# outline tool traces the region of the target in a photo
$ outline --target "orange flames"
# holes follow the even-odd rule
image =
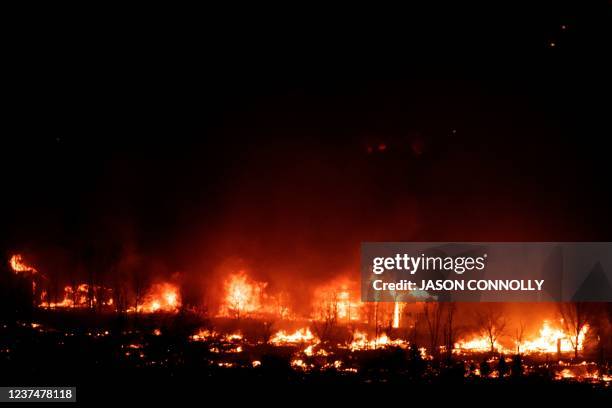
[[[221,307],[221,314],[236,317],[240,317],[246,314],[261,312],[262,306],[262,299],[264,295],[263,291],[267,284],[262,282],[257,282],[249,278],[243,270],[235,274],[231,275],[224,283],[225,295],[224,301]]]
[[[519,345],[521,350],[528,352],[554,353],[558,351],[563,352],[569,352],[573,351],[573,347],[572,342],[569,336],[561,330],[556,328],[551,327],[548,321],[544,321],[542,327],[539,332],[539,337],[526,341]],[[578,336],[578,349],[579,351],[583,349],[583,343],[589,328],[586,324],[580,332]]]
[[[87,299],[89,288],[87,284],[82,284],[77,287],[75,292],[71,286],[66,286],[64,289],[64,297],[61,301],[57,302],[50,302],[48,299],[48,295],[46,291],[43,291],[41,297],[41,307],[58,308],[78,307],[80,306],[84,307],[88,304]]]
[[[498,341],[494,340],[493,349],[500,353],[509,354],[515,353],[517,349],[526,354],[537,353],[554,353],[558,352],[565,353],[574,351],[572,341],[569,335],[559,328],[552,327],[549,321],[545,320],[542,325],[537,336],[520,342],[514,342],[514,348],[507,348]],[[489,338],[485,336],[473,337],[468,340],[461,340],[455,344],[456,352],[460,353],[461,351],[486,352],[491,350],[491,344]],[[578,339],[578,351],[582,351],[584,346],[584,340],[589,329],[588,325],[585,325],[579,334]]]
[[[278,331],[270,340],[270,343],[276,345],[292,344],[301,343],[309,343],[318,342],[318,340],[312,333],[309,328],[303,328],[297,330],[293,333],[288,333],[283,330]]]
[[[81,283],[75,287],[69,286],[64,286],[64,295],[61,301],[51,302],[47,291],[43,290],[41,294],[41,300],[40,307],[51,308],[85,308],[94,305],[98,305],[110,307],[114,303],[113,298],[108,296],[109,289],[98,286],[96,286],[91,294],[89,285],[85,283]]]
[[[399,302],[395,302],[394,305],[394,309],[392,327],[395,328],[399,328],[400,326],[400,322],[401,306]]]
[[[363,304],[359,299],[357,295],[354,295],[351,287],[347,281],[343,280],[319,288],[315,293],[314,305],[314,318],[321,320],[348,321],[361,321],[361,308]]]
[[[461,340],[455,343],[455,350],[458,352],[464,351],[477,352],[486,352],[491,350],[491,344],[489,339],[485,336],[478,337],[473,337],[468,340]],[[493,348],[499,352],[506,353],[510,351],[501,346],[498,341],[493,341]]]
[[[34,274],[38,272],[35,268],[25,263],[21,254],[15,254],[10,258],[9,263],[12,269],[16,273],[29,272]]]
[[[142,304],[137,306],[137,310],[133,307],[128,309],[128,312],[134,312],[134,311],[147,313],[164,312],[169,312],[173,313],[178,311],[181,305],[181,300],[178,287],[172,283],[164,282],[162,283],[154,284],[147,293]]]
[[[353,351],[358,350],[364,350],[381,348],[392,347],[399,347],[406,348],[409,344],[408,342],[402,339],[398,339],[392,340],[384,333],[377,337],[373,339],[369,339],[367,333],[360,331],[356,331],[353,335],[353,340],[348,347]]]
[[[454,343],[453,353],[474,352],[486,353],[492,350],[505,354],[523,353],[527,354],[566,353],[583,350],[589,326],[584,325],[576,339],[567,333],[559,322],[544,320],[537,333],[514,341],[508,336],[500,336],[494,340],[491,348],[491,339],[485,335],[468,336]],[[241,317],[280,313],[281,319],[288,315],[288,309],[281,296],[271,296],[265,292],[269,284],[251,279],[244,270],[228,276],[223,285],[224,290],[219,311],[221,316]],[[347,279],[341,279],[318,288],[315,293],[312,314],[304,317],[311,321],[325,321],[331,325],[344,324],[352,330],[358,326],[355,322],[367,322],[369,328],[373,325],[367,305],[359,300],[357,288]],[[384,307],[382,313],[376,308],[375,319],[376,335],[363,331],[356,330],[348,342],[344,336],[341,341],[341,347],[352,351],[394,347],[406,348],[410,345],[407,340],[394,336],[407,334],[405,330],[391,330],[379,335],[379,316],[383,313],[384,327],[398,329],[403,324],[402,315],[407,321],[410,316],[406,312],[410,310],[406,303],[396,302]],[[35,277],[30,275],[40,307],[53,308],[67,308],[94,307],[91,305],[114,306],[111,290],[107,288],[85,284],[67,286],[54,297],[49,296],[48,290],[42,289],[40,283],[45,276],[42,272]],[[126,311],[146,313],[165,312],[173,313],[178,312],[182,305],[179,287],[173,283],[161,282],[151,286],[144,297]],[[320,340],[307,326],[296,330],[280,330],[270,337],[269,343],[276,346],[289,345],[299,345],[306,356],[323,355],[322,345],[327,343]],[[243,341],[242,334],[238,333],[221,336],[212,330],[199,332],[190,337],[194,341],[206,341],[213,338],[232,343]],[[13,254],[8,263],[15,273],[38,274],[37,269],[27,264],[21,254]],[[560,378],[570,378],[575,373],[566,369],[558,374]],[[295,365],[304,368],[307,364],[297,358]],[[315,330],[323,339],[325,334]],[[426,357],[424,348],[420,353]],[[161,335],[160,331],[156,330],[155,335]],[[35,281],[40,282],[37,290]],[[417,344],[422,341],[415,337]]]

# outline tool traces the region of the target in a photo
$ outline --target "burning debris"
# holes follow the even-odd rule
[[[264,297],[264,290],[267,285],[266,283],[254,281],[248,277],[244,271],[241,271],[228,277],[224,284],[225,294],[225,298],[221,308],[221,314],[238,318],[248,314],[261,312],[262,306],[262,301]]]
[[[309,328],[303,328],[299,329],[292,333],[287,333],[283,330],[278,331],[270,340],[270,343],[276,345],[296,344],[303,343],[318,343],[319,341],[312,333]]]
[[[342,322],[360,321],[361,317],[361,310],[362,304],[355,294],[355,289],[345,280],[341,280],[318,288],[315,292],[313,306],[315,318],[322,320],[332,320]]]
[[[90,289],[90,284],[82,283],[75,286],[65,286],[63,299],[59,301],[51,301],[49,294],[46,290],[41,290],[39,307],[52,309],[59,308],[90,308],[94,305],[111,308],[114,303],[111,290],[100,286],[95,286]]]
[[[128,308],[128,312],[149,313],[163,312],[174,313],[178,312],[181,305],[181,300],[178,286],[167,282],[153,284],[144,297],[142,304],[138,304],[134,307]]]
[[[12,270],[16,273],[24,273],[28,272],[34,274],[38,273],[37,269],[25,263],[22,254],[15,254],[10,257],[9,264]]]
[[[542,353],[555,353],[559,354],[564,353],[569,353],[574,351],[571,336],[560,328],[556,327],[552,327],[549,321],[544,320],[537,336],[532,337],[524,340],[515,341],[513,347],[507,347],[503,345],[496,339],[492,342],[490,337],[485,335],[458,341],[455,345],[455,353],[460,354],[465,351],[472,352],[485,352],[493,350],[499,353],[512,354],[517,352],[525,354]],[[581,352],[584,348],[584,341],[589,328],[586,324],[581,330],[577,350]]]
[[[170,352],[175,346],[167,346],[160,356],[153,346],[171,337],[175,329],[157,318],[167,317],[174,320],[181,307],[204,328],[185,336],[186,343],[204,353],[204,361],[220,370],[262,370],[269,366],[267,355],[271,353],[284,356],[288,368],[302,375],[317,372],[333,372],[339,375],[362,375],[374,358],[387,364],[392,355],[396,365],[408,364],[406,370],[431,364],[428,370],[418,371],[421,377],[441,375],[435,362],[453,359],[466,379],[502,379],[512,375],[529,376],[547,372],[552,380],[609,384],[612,377],[606,365],[593,362],[594,351],[589,341],[601,345],[606,338],[602,327],[593,328],[596,319],[579,308],[581,320],[572,326],[567,321],[573,316],[568,305],[559,319],[550,313],[529,330],[512,335],[509,320],[501,311],[481,310],[473,321],[466,312],[460,324],[456,320],[457,306],[438,304],[392,302],[386,303],[365,303],[360,301],[355,286],[348,280],[339,280],[317,287],[312,296],[310,312],[301,315],[291,310],[278,293],[271,293],[268,283],[255,280],[242,270],[228,276],[224,282],[218,309],[204,314],[184,307],[180,285],[166,281],[157,281],[141,292],[145,295],[134,294],[124,312],[144,314],[156,323],[142,331],[136,330],[122,333],[126,338],[121,344],[121,355],[138,366],[166,366],[171,364]],[[115,288],[85,283],[72,283],[52,297],[47,279],[39,280],[44,275],[16,254],[9,261],[12,270],[26,282],[32,278],[37,308],[51,314],[74,309],[91,309],[110,314],[120,311],[117,298],[123,296]],[[117,335],[103,327],[89,329],[82,334],[97,342]],[[37,322],[22,327],[46,336],[57,330]],[[66,330],[61,336],[63,342],[78,337],[80,331]],[[12,344],[1,347],[8,354],[15,348]],[[581,363],[576,362],[578,354],[589,357]]]
[[[377,337],[370,340],[366,332],[356,331],[353,336],[353,339],[349,346],[350,350],[354,351],[357,350],[365,350],[390,347],[396,347],[405,348],[410,344],[406,341],[401,339],[392,340],[384,333]]]

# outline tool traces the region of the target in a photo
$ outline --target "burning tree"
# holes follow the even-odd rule
[[[559,303],[559,313],[561,317],[564,328],[567,333],[574,352],[574,358],[577,358],[587,330],[588,330],[588,324],[591,320],[593,316],[593,310],[588,303],[582,302],[572,302],[570,303]]]
[[[446,311],[443,332],[445,349],[449,358],[452,354],[452,351],[454,346],[456,331],[454,324],[454,320],[457,308],[456,303],[446,303]]]
[[[426,324],[429,340],[429,348],[433,357],[439,357],[440,351],[440,344],[442,341],[449,356],[451,355],[455,336],[454,320],[456,309],[455,303],[434,302],[436,303],[426,302],[423,305],[423,316]]]
[[[507,322],[505,315],[502,308],[491,304],[489,304],[483,309],[475,311],[475,322],[480,332],[486,337],[489,344],[491,353],[494,353],[496,349],[498,339],[503,335]]]
[[[331,292],[321,300],[321,301],[316,307],[315,318],[315,322],[313,322],[313,326],[319,338],[324,340],[329,339],[337,323],[339,315],[338,300],[336,292]]]
[[[525,340],[524,335],[526,325],[524,321],[520,320],[515,332],[515,338],[514,338],[516,345],[516,354],[520,356],[521,350],[521,346]]]
[[[439,345],[443,322],[443,316],[445,307],[443,303],[437,303],[425,302],[423,305],[423,316],[424,316],[429,336],[429,345],[431,354],[435,357],[439,357]]]
[[[243,270],[230,276],[224,283],[225,295],[224,301],[221,307],[221,313],[232,316],[238,319],[245,314],[256,312],[262,308],[261,301],[263,292],[267,284],[263,282],[256,282],[250,279]]]

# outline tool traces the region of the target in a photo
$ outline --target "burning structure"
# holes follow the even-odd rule
[[[457,364],[462,364],[464,379],[534,376],[547,372],[554,381],[588,382],[608,387],[612,378],[610,374],[610,310],[601,305],[563,304],[547,308],[541,317],[533,313],[529,321],[524,320],[519,308],[513,312],[510,305],[489,304],[471,305],[436,303],[364,303],[358,300],[354,285],[347,279],[322,285],[313,292],[308,313],[298,313],[279,301],[279,295],[270,292],[268,283],[255,280],[243,270],[225,277],[217,311],[202,311],[183,303],[180,285],[167,282],[152,283],[139,299],[133,298],[127,302],[135,305],[122,310],[115,305],[112,288],[84,283],[65,287],[60,301],[51,301],[44,281],[37,283],[34,294],[41,297],[33,304],[38,311],[87,310],[107,314],[149,315],[177,319],[179,312],[191,314],[195,329],[184,336],[188,341],[204,346],[210,355],[206,361],[218,368],[247,369],[267,367],[265,354],[270,352],[269,347],[286,350],[289,367],[304,374],[331,370],[343,376],[364,374],[360,361],[369,353],[385,353],[396,349],[405,356],[399,359],[426,365],[443,360],[457,371]],[[46,274],[37,271],[45,269],[27,264],[23,256],[17,254],[10,257],[8,265],[20,279],[35,279]],[[139,339],[126,345],[125,357],[136,358],[147,365],[147,340]],[[430,381],[444,371],[439,365],[437,369],[419,374]],[[149,331],[156,337],[164,337],[169,328],[155,327]],[[53,328],[45,324],[35,323],[31,327],[43,333]],[[110,330],[98,328],[98,337],[113,335]]]
[[[594,75],[582,75],[572,84],[554,77],[555,69],[527,80],[506,83],[453,80],[429,81],[410,75],[400,81],[332,79],[318,87],[309,79],[299,83],[261,79],[251,82],[231,69],[223,81],[215,74],[197,76],[211,79],[211,84],[192,92],[195,83],[169,86],[170,96],[148,79],[133,98],[123,97],[124,86],[109,91],[112,101],[100,103],[97,92],[83,92],[83,81],[77,81],[78,96],[95,95],[92,105],[71,97],[72,107],[55,102],[53,91],[39,98],[20,91],[20,101],[42,103],[44,116],[26,108],[16,127],[39,137],[10,137],[3,139],[3,216],[0,258],[0,371],[14,383],[46,384],[51,375],[56,382],[102,384],[113,378],[123,384],[196,380],[200,385],[239,379],[301,383],[349,383],[568,384],[609,390],[612,355],[610,304],[495,304],[405,303],[400,296],[389,302],[361,302],[358,260],[359,242],[455,240],[476,242],[493,241],[610,240],[610,199],[606,196],[608,152],[597,137],[610,127],[609,112],[601,107],[601,83],[586,84]],[[196,101],[172,93],[187,88]],[[573,23],[563,22],[567,36],[574,33]],[[547,42],[530,38],[530,46]],[[557,40],[554,53],[564,52]],[[599,124],[603,130],[584,131]]]

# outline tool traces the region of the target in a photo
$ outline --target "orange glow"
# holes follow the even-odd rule
[[[81,284],[76,287],[76,291],[70,286],[64,286],[64,296],[62,300],[57,302],[50,302],[48,299],[48,295],[47,291],[42,290],[40,307],[53,308],[63,308],[84,307],[88,306],[89,284]]]
[[[191,336],[190,335],[190,339],[194,341],[205,341],[214,337],[216,337],[217,334],[208,330],[200,330],[195,334]]]
[[[528,340],[519,345],[521,350],[527,353],[539,352],[544,353],[553,353],[558,351],[563,352],[569,352],[574,351],[570,337],[560,329],[551,327],[548,321],[544,321],[538,337],[531,340]],[[578,335],[578,349],[579,351],[583,349],[583,343],[589,328],[586,324]]]
[[[243,270],[236,274],[230,275],[224,284],[225,294],[224,302],[221,307],[221,314],[226,316],[239,317],[245,314],[260,312],[262,307],[261,300],[263,296],[263,291],[267,284],[262,282],[257,282],[250,279]]]
[[[10,258],[9,263],[12,269],[16,273],[29,272],[34,274],[38,272],[35,268],[25,263],[21,254],[15,254]]]
[[[557,327],[553,327],[550,322],[545,320],[542,324],[537,336],[526,340],[519,343],[515,342],[515,348],[509,348],[505,347],[498,341],[494,341],[494,349],[501,353],[511,354],[515,352],[517,345],[521,352],[526,354],[539,353],[574,352],[571,337],[561,329]],[[461,353],[462,351],[481,352],[488,352],[491,348],[489,338],[485,336],[477,336],[466,340],[461,340],[455,344],[455,353]],[[589,328],[586,324],[582,329],[578,337],[578,351],[583,350],[583,343]]]
[[[311,332],[309,328],[304,328],[296,330],[294,333],[288,333],[283,330],[278,331],[270,340],[270,343],[277,345],[290,344],[310,342],[318,342],[318,340]]]
[[[485,336],[472,337],[472,338],[468,340],[461,340],[455,344],[455,350],[458,352],[464,351],[477,352],[487,352],[491,350],[491,344],[489,338]],[[498,343],[497,339],[493,344],[493,348],[499,352],[504,353],[510,353],[513,351],[506,349]]]
[[[395,302],[394,305],[394,310],[392,327],[395,328],[399,328],[400,324],[400,320],[401,306],[399,302]]]
[[[392,340],[384,333],[378,337],[373,339],[369,339],[367,333],[359,331],[356,331],[353,336],[353,340],[350,344],[349,347],[351,351],[373,349],[391,347],[399,347],[406,348],[409,344],[406,340],[400,339]]]
[[[149,313],[162,312],[168,312],[173,313],[177,312],[181,305],[181,301],[178,287],[176,285],[166,282],[153,285],[149,290],[142,304],[138,306],[137,312]],[[135,312],[134,307],[128,309],[128,312]]]
[[[345,280],[341,280],[319,288],[315,292],[315,297],[313,305],[314,309],[314,314],[313,318],[317,320],[359,321],[361,318],[361,308],[363,304],[359,301],[359,297],[354,293],[349,282]]]

